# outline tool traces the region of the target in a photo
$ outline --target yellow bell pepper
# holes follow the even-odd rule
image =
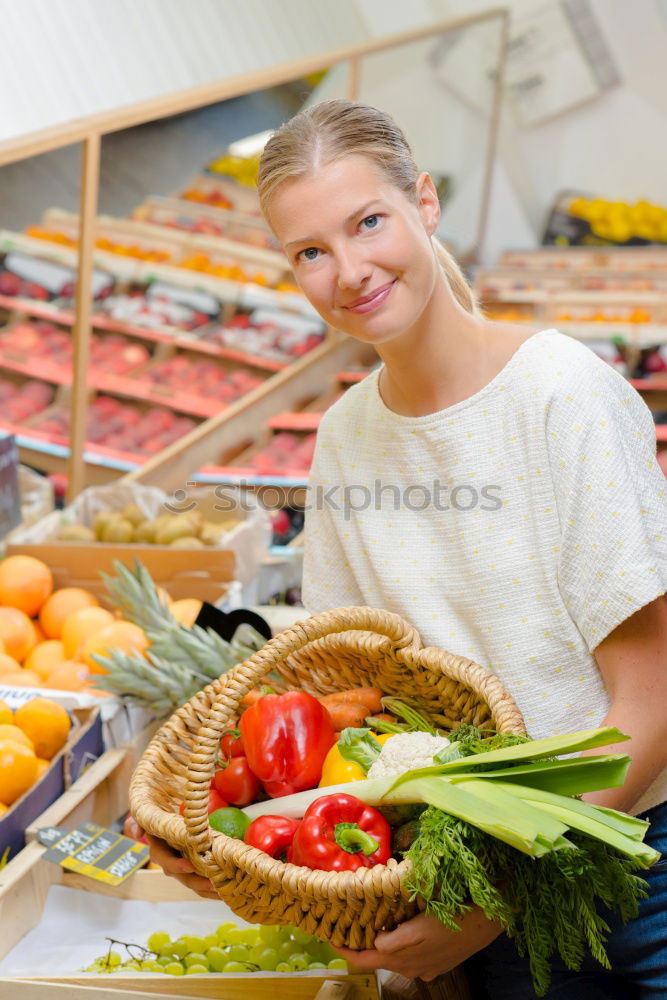
[[[366,780],[366,775],[360,765],[355,762],[346,761],[341,754],[336,742],[330,749],[324,761],[319,787],[325,787],[342,783],[362,780]]]
[[[336,742],[330,749],[324,761],[321,778],[318,787],[322,787],[366,779],[366,775],[362,767],[355,762],[345,760],[342,756]],[[382,745],[393,734],[373,734],[378,742]]]

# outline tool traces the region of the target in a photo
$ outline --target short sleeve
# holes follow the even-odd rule
[[[312,614],[340,607],[365,604],[346,555],[330,507],[325,498],[332,472],[326,455],[327,447],[325,424],[324,419],[318,432],[317,443],[310,472],[308,496],[304,528],[304,556],[302,590],[302,597],[305,608]]]
[[[549,401],[546,425],[547,443],[561,530],[561,543],[558,558],[558,583],[564,602],[591,651],[620,623],[667,591],[667,482],[657,462],[655,426],[646,404],[624,378],[583,347],[575,373],[569,373],[560,392]]]

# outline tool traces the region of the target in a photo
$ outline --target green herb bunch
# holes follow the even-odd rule
[[[458,931],[457,919],[477,904],[489,920],[497,920],[515,943],[519,954],[528,956],[536,994],[543,997],[550,983],[552,957],[557,950],[566,966],[574,970],[580,967],[586,946],[602,967],[611,968],[604,946],[609,928],[599,909],[600,903],[610,911],[617,910],[624,922],[637,914],[639,900],[646,897],[646,882],[634,872],[646,866],[608,843],[573,829],[568,834],[568,844],[535,858],[471,824],[431,805],[420,815],[419,834],[406,853],[412,867],[406,883],[413,896],[426,900],[426,912],[437,917],[447,927]],[[525,738],[511,735],[486,738],[472,726],[456,733],[462,757],[528,742]]]

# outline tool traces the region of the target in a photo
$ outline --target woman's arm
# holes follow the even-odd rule
[[[665,693],[667,666],[667,596],[663,595],[640,609],[614,629],[594,651],[595,658],[609,693],[611,704],[603,724],[613,725],[632,739],[608,748],[610,752],[627,753],[633,758],[624,786],[584,795],[589,802],[622,810],[630,810],[649,786],[667,765],[667,700]],[[596,749],[586,753],[599,754],[602,750]]]

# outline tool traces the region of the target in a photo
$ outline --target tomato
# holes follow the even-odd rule
[[[232,757],[227,767],[216,770],[213,781],[216,789],[226,800],[236,806],[243,806],[253,802],[261,791],[261,784],[250,768],[245,756]]]
[[[231,729],[224,732],[220,740],[219,758],[223,761],[227,761],[232,758],[236,757],[245,756],[245,751],[241,735],[239,729]]]
[[[208,815],[220,808],[226,808],[229,804],[221,795],[211,782],[209,793],[207,812]],[[180,815],[183,816],[185,808],[185,802],[182,802],[179,809]]]

